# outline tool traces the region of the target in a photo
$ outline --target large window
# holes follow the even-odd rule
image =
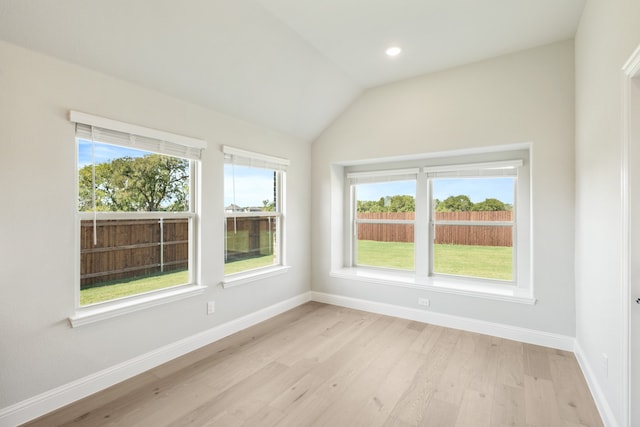
[[[530,294],[529,167],[528,163],[529,151],[520,149],[501,153],[406,161],[400,164],[408,166],[402,169],[388,168],[379,163],[369,166],[347,167],[345,176],[348,212],[348,250],[345,257],[346,267],[361,269],[358,277],[374,277],[380,270],[381,280],[390,281],[395,275],[403,284],[408,280],[415,285],[450,286],[483,291],[492,287],[499,293],[510,287],[522,295]]]
[[[285,169],[288,164],[287,160],[225,146],[224,187],[225,224],[224,273],[227,276],[283,265],[284,259],[282,240],[284,224],[283,194]]]
[[[171,135],[73,112],[71,118],[76,124],[78,196],[79,258],[79,306],[86,306],[195,283],[195,233],[197,212],[195,205],[197,166],[203,142],[177,136],[178,143],[122,130],[129,129],[148,134]]]

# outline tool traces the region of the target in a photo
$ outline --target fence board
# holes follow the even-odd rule
[[[226,232],[225,261],[227,262],[257,256],[273,254],[277,228],[277,218],[273,217],[239,217],[226,219]]]
[[[81,221],[80,239],[81,243],[81,260],[80,264],[81,288],[108,281],[133,278],[160,272],[178,270],[188,268],[188,253],[189,219],[164,219],[162,234],[163,238],[161,243],[160,220],[139,220],[132,219],[122,220],[97,220],[97,242],[94,246],[93,235],[93,220]],[[163,251],[162,258],[159,252]]]
[[[446,225],[435,225],[435,244],[444,244],[475,245],[482,246],[502,246],[511,247],[513,243],[512,226]],[[358,223],[358,240],[369,240],[387,242],[414,242],[414,224],[380,224]],[[494,221],[512,221],[513,215],[512,211],[468,211],[464,212],[436,212],[436,221],[466,221],[471,224],[475,221],[483,221],[487,222]],[[414,220],[416,214],[412,212],[396,212],[394,213],[358,213],[358,219],[379,220]]]

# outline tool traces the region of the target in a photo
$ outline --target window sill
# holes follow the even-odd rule
[[[249,283],[255,281],[274,276],[286,273],[292,267],[288,266],[275,266],[273,267],[269,267],[237,273],[226,276],[221,283],[222,287],[225,289]]]
[[[412,273],[397,271],[386,271],[362,268],[343,268],[331,271],[330,276],[336,278],[347,279],[379,284],[417,289],[459,295],[531,305],[535,304],[536,300],[529,291],[516,288],[512,285],[502,285],[482,282],[471,279],[459,278],[425,277],[418,277]]]
[[[159,305],[168,303],[204,293],[207,287],[199,285],[187,285],[127,298],[124,298],[116,301],[101,303],[77,309],[74,315],[69,318],[69,322],[73,328],[104,320]]]

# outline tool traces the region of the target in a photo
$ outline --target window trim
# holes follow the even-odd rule
[[[208,286],[200,285],[200,253],[199,249],[200,227],[200,201],[198,197],[201,179],[200,170],[200,161],[201,151],[207,147],[206,141],[198,139],[74,111],[69,111],[69,120],[77,126],[99,127],[103,130],[129,134],[132,144],[128,145],[106,142],[107,144],[139,149],[168,156],[185,158],[189,160],[190,168],[190,197],[189,210],[182,212],[80,212],[76,205],[75,224],[74,288],[74,312],[68,319],[71,327],[77,327],[155,306],[179,300],[204,293]],[[123,219],[127,218],[144,219],[159,217],[168,218],[189,218],[189,282],[184,284],[87,305],[80,305],[80,227],[82,219]],[[75,151],[75,180],[74,192],[77,196],[79,186],[78,165],[78,141],[79,137],[77,133],[74,137]],[[140,147],[136,142],[136,135],[147,139],[147,144]],[[153,140],[158,140],[158,146],[169,151],[151,149]],[[183,155],[176,153],[183,151]]]
[[[531,231],[533,225],[531,180],[533,147],[530,142],[507,145],[429,154],[403,156],[332,164],[332,193],[340,198],[331,198],[341,203],[333,203],[331,214],[334,221],[342,221],[342,228],[336,227],[332,230],[332,257],[330,277],[360,281],[504,301],[529,304],[535,304],[534,287],[532,276],[533,236]],[[415,273],[399,270],[354,266],[351,255],[353,242],[353,189],[347,175],[357,172],[365,174],[371,170],[380,175],[385,169],[396,170],[401,168],[420,167],[422,172],[418,177],[416,195],[428,189],[425,171],[445,172],[459,167],[471,169],[478,166],[504,167],[512,165],[519,167],[516,182],[514,214],[514,233],[518,233],[518,242],[514,248],[514,263],[519,274],[513,284],[488,279],[441,275],[430,276],[424,267],[432,263],[417,261],[424,258],[420,248],[428,245],[416,245]],[[418,220],[420,212],[429,211],[430,203],[427,197],[417,198],[416,207],[415,240],[428,236],[429,228]]]

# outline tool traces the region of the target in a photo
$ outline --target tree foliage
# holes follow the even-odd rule
[[[502,211],[509,210],[505,204],[499,200],[494,198],[488,198],[481,202],[473,204],[472,211]]]
[[[486,211],[507,211],[512,210],[512,206],[494,198],[488,198],[481,202],[473,203],[467,195],[459,195],[455,196],[451,196],[442,201],[438,199],[434,199],[435,208],[436,212]],[[404,195],[382,197],[376,201],[357,201],[357,212],[362,213],[403,212],[415,212],[415,201],[414,196]]]
[[[271,201],[267,199],[266,199],[262,201],[263,204],[262,211],[266,211],[271,212],[275,211],[275,205],[274,201]]]
[[[458,195],[456,196],[451,196],[442,201],[435,199],[435,208],[436,212],[450,212],[473,211],[508,211],[512,209],[512,205],[506,204],[499,200],[494,198],[488,198],[481,202],[473,203],[467,195]]]
[[[441,202],[437,203],[435,211],[439,212],[457,212],[468,211],[472,210],[473,204],[468,196],[464,195],[459,195],[457,196],[451,196],[447,198]]]
[[[96,210],[101,211],[183,211],[188,210],[189,198],[189,160],[155,154],[149,154],[142,157],[121,157],[108,162],[95,165],[95,186]],[[87,165],[79,170],[79,211],[88,211],[93,210],[93,190],[92,165]]]
[[[409,195],[396,195],[392,196],[381,197],[378,201],[357,201],[357,211],[361,213],[397,212],[415,212],[415,200],[413,196]]]

